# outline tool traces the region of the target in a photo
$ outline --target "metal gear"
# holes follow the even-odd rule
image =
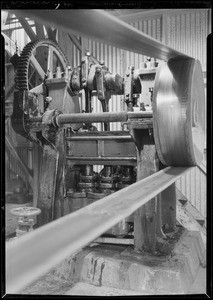
[[[14,106],[13,113],[11,117],[12,125],[15,131],[31,141],[35,142],[41,145],[40,141],[35,135],[31,133],[26,124],[24,123],[23,118],[25,118],[25,111],[26,99],[32,95],[31,91],[35,92],[35,90],[41,83],[41,88],[39,92],[36,91],[36,93],[41,95],[45,99],[48,95],[48,91],[45,84],[45,80],[47,76],[48,71],[48,67],[51,67],[51,72],[56,71],[56,67],[59,65],[63,73],[69,65],[68,59],[61,49],[54,41],[47,39],[40,39],[38,40],[32,41],[26,45],[22,51],[18,60],[15,75],[16,90],[19,90],[14,93]],[[42,50],[43,46],[43,52],[40,52],[46,54],[46,57],[42,57],[43,64],[40,63],[36,55],[36,52]],[[35,74],[35,86],[30,83],[30,78],[34,72]],[[30,66],[33,66],[33,70],[30,74]],[[36,84],[39,80],[39,85]],[[36,135],[40,133],[38,132]]]
[[[17,68],[15,78],[16,88],[19,90],[28,90],[29,88],[29,82],[28,77],[30,61],[33,56],[33,54],[38,47],[42,47],[45,46],[52,49],[56,55],[64,69],[69,66],[69,63],[67,58],[60,47],[53,41],[48,39],[42,39],[38,40],[32,41],[26,45],[21,53],[17,64]],[[44,74],[45,73],[49,70],[44,70]],[[43,82],[45,78],[41,78]]]

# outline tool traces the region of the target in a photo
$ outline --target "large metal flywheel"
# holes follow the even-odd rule
[[[164,165],[171,166],[192,166],[201,164],[203,156],[203,151],[205,144],[205,100],[203,76],[201,66],[199,61],[194,59],[172,59],[167,62],[162,64],[156,74],[154,89],[153,106],[153,112],[154,134],[155,142],[159,158]]]

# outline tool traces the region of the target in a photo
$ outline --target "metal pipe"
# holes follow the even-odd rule
[[[146,111],[141,111],[139,112],[114,112],[94,113],[88,113],[68,114],[62,114],[56,117],[56,122],[58,125],[74,123],[89,123],[110,122],[124,122],[128,120],[128,118],[150,118],[153,116],[152,112]]]
[[[127,121],[127,114],[126,112],[112,113],[104,112],[106,113],[88,113],[68,114],[62,114],[56,117],[56,122],[58,125],[74,123],[90,123],[109,122],[123,122]]]
[[[6,242],[6,294],[15,294],[31,283],[44,273],[46,273],[52,268],[97,238],[121,220],[130,215],[139,208],[157,195],[183,175],[187,171],[192,168],[168,167],[161,171],[116,192],[93,203],[75,212],[60,218],[33,231],[26,234],[15,240]]]
[[[110,122],[124,122],[128,120],[129,117],[130,119],[137,118],[151,118],[154,114],[150,111],[140,111],[138,112],[115,112],[93,113],[81,113],[65,114],[61,114],[55,117],[55,122],[58,126],[63,124],[82,123],[89,123]],[[42,122],[42,116],[38,116],[34,117],[31,117],[26,120],[29,122]]]
[[[132,139],[131,135],[122,135],[112,136],[114,135],[109,136],[105,136],[93,135],[94,136],[87,135],[83,136],[73,135],[70,137],[66,137],[66,140],[69,141],[75,141],[88,140],[92,141],[90,140],[132,140]]]
[[[186,59],[190,57],[165,45],[123,21],[122,21],[103,10],[90,9],[58,10],[47,10],[43,9],[41,10],[10,10],[10,12],[15,14],[18,17],[28,17],[43,24],[62,29],[72,34],[76,34],[87,38],[89,37],[95,40],[112,45],[130,51],[167,61],[172,58],[177,58],[181,57]]]

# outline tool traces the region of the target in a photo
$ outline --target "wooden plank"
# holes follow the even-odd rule
[[[143,33],[132,26],[123,21],[122,21],[103,10],[89,9],[91,10],[83,10],[52,10],[48,11],[48,18],[45,10],[10,10],[18,16],[29,17],[54,27],[62,29],[70,33],[92,38],[92,39],[118,47],[126,50],[160,59],[167,61],[172,58],[182,57],[186,59],[190,57],[167,46]]]
[[[43,273],[47,272],[53,267],[71,255],[97,238],[121,220],[128,216],[157,195],[173,183],[187,171],[191,170],[191,168],[175,167],[168,167],[162,170],[121,190],[99,200],[85,207],[41,227],[32,232],[30,232],[15,240],[10,241],[6,243],[6,293],[12,294],[20,291]]]

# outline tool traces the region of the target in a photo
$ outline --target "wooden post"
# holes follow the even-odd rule
[[[37,207],[39,202],[38,196],[39,188],[39,173],[41,161],[41,153],[42,155],[41,149],[38,145],[34,143],[33,148],[33,206]]]
[[[156,248],[157,235],[159,222],[159,218],[158,214],[160,213],[158,200],[157,196],[145,204],[134,213],[134,247],[135,251],[148,251],[154,253]],[[146,129],[137,129],[130,125],[129,126],[130,132],[136,144],[137,150],[137,181],[145,178],[158,171],[159,169],[159,161],[157,157],[156,150],[154,143],[153,135],[149,135],[150,131]]]
[[[136,251],[143,251],[143,250],[151,252],[155,252],[156,242],[157,218],[157,197],[155,197],[136,211],[134,215],[134,247]],[[137,180],[143,179],[158,171],[158,162],[156,158],[156,151],[155,146],[150,144],[151,140],[147,137],[142,148],[137,150]]]

